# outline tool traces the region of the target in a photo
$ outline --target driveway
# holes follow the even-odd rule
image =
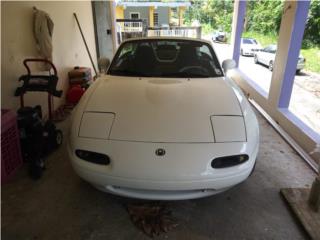
[[[294,84],[290,104],[288,109],[292,112],[312,129],[320,134],[320,74],[310,72],[303,70],[300,74],[295,76]],[[239,69],[242,71],[268,95],[272,74],[272,72],[268,70],[267,66],[259,64],[255,64],[252,57],[240,56]],[[212,43],[214,48],[218,56],[220,62],[231,57],[231,47],[229,44],[217,43]],[[203,38],[208,39],[208,36]]]

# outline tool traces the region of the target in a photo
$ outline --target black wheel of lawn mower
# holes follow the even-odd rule
[[[62,144],[63,140],[63,134],[61,130],[56,129],[55,131],[55,135],[54,142],[55,140],[54,145],[54,147],[57,148]]]
[[[269,65],[268,67],[270,71],[273,71],[273,61],[271,61],[270,60]]]
[[[40,158],[31,159],[31,160],[29,164],[29,174],[32,179],[36,180],[41,178],[43,174],[44,169],[45,171],[44,159]]]

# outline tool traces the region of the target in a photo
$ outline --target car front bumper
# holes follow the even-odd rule
[[[254,56],[255,54],[256,53],[260,50],[258,49],[248,49],[244,48],[243,50],[242,48],[242,54],[246,56]]]
[[[305,63],[303,61],[302,63],[298,63],[297,66],[297,70],[301,70],[305,67]]]
[[[254,52],[252,51],[243,51],[243,55],[248,56],[254,56]]]
[[[111,164],[107,166],[90,163],[79,158],[75,155],[73,146],[69,145],[68,150],[72,165],[77,174],[100,190],[118,195],[135,198],[159,200],[172,200],[189,199],[203,197],[215,194],[223,191],[243,181],[249,176],[253,169],[258,150],[258,143],[253,145],[248,143],[203,143],[199,144],[177,143],[150,143],[102,140],[93,139],[77,138],[76,148],[87,149],[89,145],[94,147],[88,150],[100,152],[102,148],[111,157]],[[249,155],[249,160],[242,164],[232,167],[217,169],[211,168],[211,160],[217,156],[235,155],[236,154],[245,153]],[[154,154],[155,149],[160,147],[166,149],[167,153],[165,157],[159,157]]]

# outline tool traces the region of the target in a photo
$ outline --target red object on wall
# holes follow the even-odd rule
[[[92,79],[91,69],[86,67],[76,67],[68,73],[69,79],[69,84],[72,85],[84,85],[89,83]]]
[[[72,85],[68,91],[67,96],[67,102],[73,104],[77,104],[84,93],[85,91],[86,90],[79,85],[73,85],[73,87]]]
[[[18,168],[22,166],[23,162],[20,145],[20,138],[18,129],[17,124],[16,114],[12,110],[2,109],[1,112],[1,184],[7,182],[15,173]]]

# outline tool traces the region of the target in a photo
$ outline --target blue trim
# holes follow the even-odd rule
[[[241,46],[241,36],[243,31],[244,23],[246,12],[246,0],[243,1],[239,1],[239,5],[237,10],[238,12],[237,17],[238,18],[233,20],[237,22],[236,23],[235,36],[233,49],[232,58],[235,60],[237,68],[239,66],[240,44]]]
[[[317,143],[320,143],[320,134],[319,134],[315,131],[312,129],[297,116],[293,113],[287,108],[278,108],[278,111],[284,116],[291,122],[300,129],[308,136],[314,141]]]
[[[288,55],[287,62],[285,66],[284,78],[282,83],[278,105],[279,108],[288,108],[290,102],[292,90],[293,87],[297,64],[304,32],[306,22],[309,10],[310,0],[304,1],[297,1],[297,7],[293,26],[291,35],[291,39],[289,45]]]

